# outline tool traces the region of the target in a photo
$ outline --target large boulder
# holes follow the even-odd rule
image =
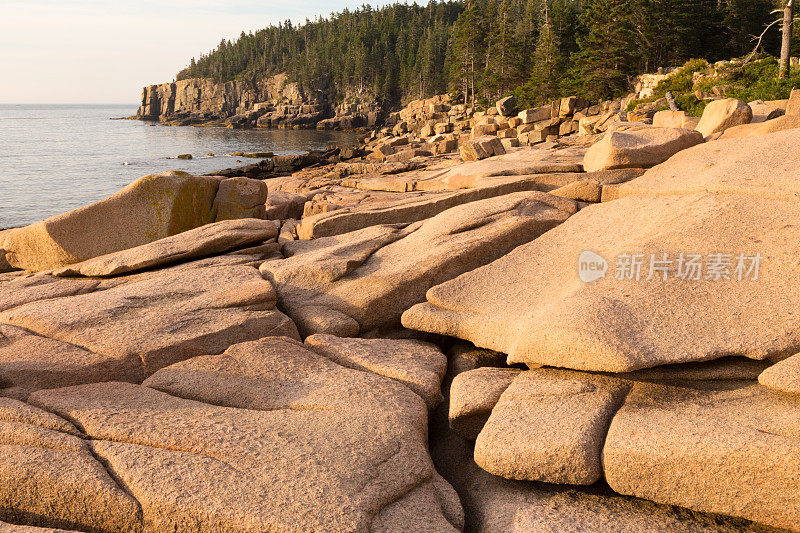
[[[533,239],[567,219],[577,208],[574,202],[538,192],[526,192],[507,195],[455,207],[423,222],[405,226],[375,226],[347,234],[308,241],[295,241],[284,245],[285,260],[265,262],[261,267],[262,274],[275,285],[281,307],[293,318],[304,336],[319,333],[353,336],[378,328],[397,326],[404,310],[424,299],[428,288],[496,259],[520,245]]]
[[[11,230],[4,237],[5,260],[14,268],[35,271],[57,268],[145,244],[190,230],[218,220],[245,218],[264,218],[266,194],[266,186],[262,181],[245,178],[225,178],[214,176],[193,176],[183,172],[172,171],[140,178],[110,197],[90,205],[52,217],[28,226]]]
[[[450,400],[449,409],[450,427],[463,438],[473,440],[477,438],[501,396],[520,373],[520,369],[510,368],[480,367],[465,371],[455,376],[450,387]]]
[[[602,455],[603,443],[614,413],[622,404],[628,391],[628,385],[621,380],[600,375],[547,369],[526,371],[518,375],[502,395],[476,440],[474,455],[477,465],[490,473],[511,479],[531,480],[565,484],[590,485],[601,479],[603,470]]]
[[[523,110],[518,115],[523,124],[530,124],[547,120],[549,120],[552,116],[552,106],[548,105],[536,108]]]
[[[800,143],[800,128],[756,137],[721,140],[700,145],[677,154],[667,162],[647,171],[644,175],[619,186],[616,192],[620,196],[641,196],[703,193],[708,192],[722,194],[742,194],[793,201],[800,199],[800,181],[796,170],[800,165],[800,154],[796,148]]]
[[[753,112],[748,104],[739,100],[732,98],[727,98],[710,102],[706,107],[696,128],[705,138],[717,133],[721,133],[731,127],[750,123],[753,117]]]
[[[501,99],[497,101],[496,106],[501,116],[510,117],[517,113],[517,99],[513,96],[509,96]]]
[[[616,493],[693,509],[692,520],[707,520],[698,511],[741,518],[795,531],[800,507],[797,502],[799,445],[797,441],[800,398],[775,393],[750,381],[734,382],[713,380],[684,387],[630,381],[613,376],[541,368],[521,373],[502,395],[477,440],[473,453],[476,464],[506,478],[543,479],[564,484],[589,483],[603,475]],[[493,515],[499,517],[506,513],[487,507],[490,494],[479,489],[491,485],[527,491],[535,501],[536,490],[545,490],[540,484],[501,483],[484,475],[483,482],[465,482],[471,466],[465,461],[453,465],[458,449],[437,450],[453,437],[436,433],[431,450],[443,473],[462,495],[468,519],[472,524]],[[718,516],[710,522],[721,531],[760,531],[762,526],[740,522],[735,525]],[[542,511],[531,517],[539,527],[556,518]],[[564,501],[555,516],[563,516],[579,503]],[[517,499],[505,499],[506,504],[517,509]],[[695,530],[689,523],[677,530]],[[435,422],[435,431],[441,432],[442,422]],[[546,485],[564,491],[565,486]],[[540,531],[531,524],[525,530]],[[570,491],[578,497],[584,492]]]
[[[666,504],[678,505],[700,511],[741,517],[775,527],[797,530],[800,519],[800,435],[800,404],[796,398],[772,392],[757,385],[731,390],[694,390],[638,383],[613,419],[603,448],[603,462],[606,480],[614,491]]]
[[[702,142],[702,135],[694,131],[678,128],[637,127],[623,131],[611,131],[606,134],[586,152],[583,163],[584,169],[588,172],[613,169],[638,167],[643,168],[651,167],[665,161],[677,153]]]
[[[142,177],[108,198],[87,206],[11,231],[5,239],[6,260],[14,267],[35,271],[59,267],[144,244],[212,222],[212,207],[221,179],[213,177],[193,176],[180,171]]]
[[[762,531],[766,526],[741,521],[745,519],[795,530],[800,509],[796,498],[800,449],[797,442],[800,399],[768,391],[751,381],[718,381],[722,368],[736,366],[729,363],[702,366],[711,371],[698,372],[698,364],[664,367],[664,374],[699,380],[678,386],[632,381],[608,374],[595,374],[546,368],[521,372],[500,397],[474,448],[448,431],[446,403],[433,419],[431,450],[440,472],[452,483],[462,497],[468,524],[476,531],[606,531]],[[688,508],[693,512],[672,508],[680,525],[655,526],[667,508],[610,494],[605,483],[569,491],[567,484],[588,483],[602,475],[617,493]],[[484,368],[457,375],[450,389],[450,408],[464,403],[452,396],[460,379],[470,374],[490,376],[497,370]],[[477,470],[476,465],[507,478],[544,479],[551,483],[524,483],[505,480]],[[648,520],[635,509],[641,504],[653,511]],[[572,520],[562,528],[554,525],[568,519]],[[598,518],[604,526],[589,527]],[[482,386],[477,392],[478,399],[485,396]],[[555,492],[565,498],[550,499]],[[658,377],[641,375],[633,379]]]
[[[655,113],[653,117],[653,127],[678,128],[687,129],[691,130],[695,129],[700,119],[691,116],[684,111],[677,111],[663,110]]]
[[[738,194],[699,194],[682,196],[632,197],[586,207],[563,224],[492,263],[428,290],[427,301],[404,312],[402,322],[405,327],[467,339],[479,346],[507,353],[509,362],[601,371],[624,372],[671,363],[712,360],[729,354],[760,359],[784,357],[800,344],[800,321],[791,296],[800,282],[799,254],[800,228],[795,222],[800,214],[800,203]],[[769,316],[769,328],[764,327],[764,316]]]
[[[488,158],[494,156],[504,155],[506,151],[500,139],[494,136],[486,135],[482,135],[466,142],[459,149],[461,157],[464,161],[476,161]]]
[[[431,424],[431,453],[437,468],[458,492],[464,507],[465,519],[470,531],[483,532],[526,532],[545,533],[553,531],[575,533],[590,531],[660,532],[681,531],[697,533],[754,533],[765,530],[763,526],[716,515],[707,515],[631,497],[613,494],[606,486],[576,487],[546,483],[507,480],[490,474],[479,468],[473,459],[473,446],[449,429],[446,402],[437,412]]]
[[[53,271],[55,276],[112,276],[183,261],[199,257],[213,255],[278,237],[279,222],[253,219],[238,219],[213,223],[133,248],[97,257]]]
[[[87,531],[401,531],[422,528],[454,532],[463,528],[463,515],[456,493],[435,471],[427,451],[427,408],[421,398],[401,383],[377,374],[344,367],[288,338],[272,338],[234,345],[220,355],[201,356],[161,370],[141,385],[109,382],[35,392],[26,403],[0,399],[0,449],[0,518],[18,523],[64,527]]]
[[[218,190],[212,207],[214,220],[219,221],[246,218],[253,218],[264,219],[266,214],[267,186],[264,181],[242,177],[234,177],[220,181]]]

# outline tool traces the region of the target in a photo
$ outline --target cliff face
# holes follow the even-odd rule
[[[299,126],[329,128],[349,128],[363,126],[374,126],[379,119],[380,107],[368,98],[359,100],[357,104],[343,104],[333,109],[329,103],[332,99],[322,90],[316,90],[309,94],[297,84],[288,82],[286,74],[282,73],[271,77],[219,83],[207,78],[196,78],[145,87],[142,94],[142,103],[136,115],[143,120],[157,120],[178,125],[205,122],[222,122],[235,126],[288,127]]]
[[[162,117],[176,117],[192,115],[208,118],[224,118],[251,110],[258,103],[286,103],[300,105],[311,102],[314,98],[307,98],[296,83],[288,83],[284,73],[272,77],[252,80],[217,83],[207,78],[195,78],[157,85],[152,85],[143,89],[142,103],[137,115],[145,119],[158,119]]]

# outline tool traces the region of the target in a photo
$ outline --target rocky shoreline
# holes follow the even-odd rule
[[[298,156],[278,156],[208,177],[172,171],[140,179],[103,201],[21,228],[0,231],[0,525],[1,531],[222,531],[800,531],[800,343],[797,304],[800,90],[787,101],[747,103],[721,98],[709,104],[701,118],[670,110],[631,116],[622,100],[591,105],[574,96],[536,109],[518,109],[511,98],[482,113],[439,98],[412,103],[358,145]]]
[[[234,129],[255,127],[272,128],[309,128],[347,130],[365,129],[374,127],[386,118],[383,108],[372,95],[365,93],[345,94],[341,103],[335,104],[324,89],[304,90],[299,84],[288,81],[286,74],[278,74],[267,78],[257,77],[249,80],[218,83],[206,78],[195,78],[145,87],[142,92],[141,105],[133,119],[158,122],[172,126],[201,126],[224,127]]]

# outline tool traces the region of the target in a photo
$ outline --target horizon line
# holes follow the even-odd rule
[[[118,102],[4,102],[0,101],[0,105],[116,105],[125,106],[129,105],[134,106],[138,106],[142,104],[139,102],[132,103]]]

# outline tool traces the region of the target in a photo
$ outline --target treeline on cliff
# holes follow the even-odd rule
[[[633,76],[662,67],[678,65],[695,56],[715,60],[743,55],[753,50],[753,40],[774,17],[770,13],[781,0],[469,0],[431,2],[426,6],[398,4],[376,9],[367,6],[299,24],[287,22],[242,35],[235,41],[223,40],[215,50],[192,61],[189,67],[180,72],[177,78],[208,77],[221,81],[287,72],[291,79],[309,88],[323,87],[340,96],[347,90],[369,91],[385,104],[450,92],[467,102],[485,103],[512,92],[525,104],[537,104],[572,92],[598,99],[623,93]],[[780,33],[773,28],[762,41],[764,52],[777,53]]]

